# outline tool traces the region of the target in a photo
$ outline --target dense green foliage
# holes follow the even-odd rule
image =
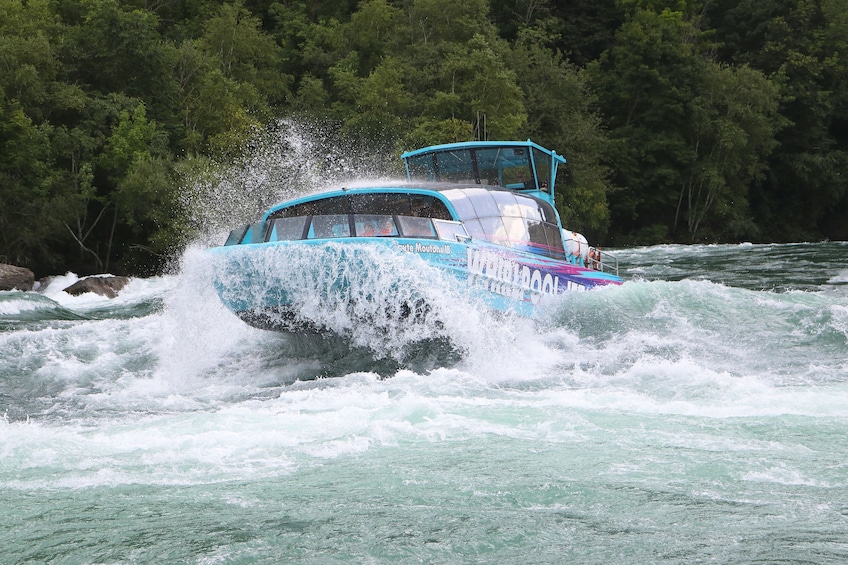
[[[284,117],[327,123],[328,135],[369,144],[393,155],[428,144],[473,139],[531,139],[558,151],[570,160],[559,206],[565,225],[612,245],[705,241],[848,239],[848,4],[842,0],[573,0],[565,3],[548,0],[364,0],[360,1],[272,0],[0,0],[0,258],[41,271],[150,273],[183,242],[188,224],[178,205],[179,188],[207,164],[231,162],[250,148],[250,141]]]

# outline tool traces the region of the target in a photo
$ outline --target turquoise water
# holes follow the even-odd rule
[[[783,245],[667,246],[618,251],[626,283],[620,287],[573,294],[546,306],[539,321],[493,316],[444,295],[441,307],[456,356],[443,356],[445,344],[407,330],[388,335],[365,331],[350,342],[290,337],[249,328],[221,307],[209,285],[209,266],[199,249],[189,249],[174,275],[132,281],[117,299],[64,296],[61,279],[43,294],[0,292],[0,563],[395,563],[845,563],[848,554],[848,243]]]

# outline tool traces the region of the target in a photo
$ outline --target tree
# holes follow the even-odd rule
[[[782,124],[777,112],[777,89],[760,73],[749,68],[731,69],[712,63],[708,56],[710,45],[693,22],[685,21],[681,12],[639,10],[619,32],[617,45],[590,69],[613,139],[610,164],[617,172],[616,182],[628,188],[613,208],[617,219],[612,223],[634,241],[648,244],[674,238],[681,241],[718,240],[757,236],[748,209],[748,185],[763,176],[765,160],[775,145],[774,136]]]
[[[587,83],[586,74],[549,46],[554,43],[554,38],[535,28],[527,27],[522,30],[514,47],[510,66],[517,70],[518,82],[525,94],[528,121],[521,134],[557,151],[565,156],[569,163],[560,170],[557,196],[559,213],[564,225],[587,234],[594,241],[602,241],[609,227],[609,210],[606,195],[613,190],[610,180],[610,171],[602,162],[608,141],[601,128],[601,121],[596,109],[597,98]]]
[[[35,269],[48,268],[61,260],[61,241],[66,238],[62,220],[77,212],[77,203],[74,198],[76,187],[64,174],[57,156],[64,129],[50,122],[51,117],[72,113],[84,105],[86,97],[77,86],[65,84],[61,79],[61,63],[57,55],[64,28],[50,9],[50,4],[36,0],[24,3],[16,0],[0,0],[0,50],[3,68],[0,78],[0,172],[0,254],[12,261],[30,265]]]
[[[600,57],[603,52],[612,47],[616,30],[624,23],[625,12],[619,0],[571,0],[567,2],[556,2],[549,0],[491,0],[492,15],[502,37],[511,42],[517,40],[521,34],[530,29],[547,36],[550,48],[563,54],[571,62],[581,68]]]
[[[523,93],[517,82],[516,73],[508,66],[509,45],[497,36],[497,31],[488,19],[487,2],[473,2],[466,4],[452,4],[446,0],[429,0],[415,3],[407,11],[413,41],[407,48],[408,66],[415,71],[409,80],[409,89],[416,98],[415,126],[407,141],[429,139],[437,143],[448,139],[432,139],[433,134],[441,131],[451,138],[468,131],[469,123],[472,135],[464,139],[511,138],[517,134],[526,121]]]
[[[185,228],[173,212],[177,209],[177,186],[171,158],[143,153],[135,156],[128,170],[119,183],[114,196],[117,225],[125,235],[120,240],[123,246],[118,255],[121,271],[142,271],[148,274],[159,271],[167,262],[168,258],[183,242],[185,235],[180,228]],[[109,252],[105,269],[109,269]]]
[[[144,101],[148,111],[154,119],[171,120],[171,100],[177,99],[177,88],[171,72],[172,60],[172,50],[159,33],[159,18],[151,12],[139,9],[125,10],[114,0],[93,0],[86,5],[82,23],[69,28],[66,39],[67,47],[64,52],[63,59],[67,71],[73,80],[82,82],[87,90],[103,93],[121,93]]]
[[[365,78],[358,78],[351,65],[347,67],[343,64],[330,69],[334,84],[340,95],[342,101],[334,106],[337,115],[346,119],[344,131],[363,137],[377,140],[387,132],[395,132],[400,130],[411,108],[413,100],[404,83],[407,72],[406,62],[392,57],[387,57]]]
[[[3,149],[3,157],[0,161],[0,254],[8,261],[20,264],[33,264],[39,256],[47,251],[54,233],[51,229],[51,216],[49,212],[54,197],[50,173],[50,128],[46,126],[35,126],[17,101],[4,101],[0,102],[0,145]]]
[[[415,0],[407,4],[407,16],[409,23],[409,27],[414,43],[423,44],[434,42],[464,43],[478,34],[488,35],[493,29],[487,17],[489,8],[487,0],[469,0],[462,2],[458,2],[451,0]]]
[[[634,242],[651,243],[667,240],[670,236],[678,193],[687,169],[693,165],[693,156],[685,133],[691,119],[686,103],[694,97],[703,61],[692,38],[698,34],[678,13],[666,11],[661,14],[640,10],[616,33],[616,45],[588,68],[592,88],[598,95],[605,126],[610,129],[610,142],[607,162],[614,173],[613,182],[622,188],[612,205],[613,225],[619,236]]]
[[[777,144],[774,137],[780,122],[778,118],[778,87],[759,72],[745,66],[735,69],[708,62],[700,79],[701,85],[696,96],[688,105],[691,109],[692,121],[689,133],[689,143],[693,153],[693,163],[683,178],[672,232],[677,232],[679,222],[685,222],[689,241],[695,241],[701,231],[707,230],[713,238],[729,239],[748,238],[759,235],[750,218],[747,199],[749,184],[763,177],[766,167],[766,158]]]
[[[740,2],[719,2],[707,11],[708,20],[716,29],[716,37],[720,47],[718,54],[725,62],[737,64],[745,63],[763,72],[780,86],[780,114],[787,122],[777,135],[778,145],[768,162],[768,171],[752,188],[752,208],[757,224],[763,228],[765,238],[778,241],[847,236],[844,219],[848,209],[848,183],[843,172],[848,164],[848,29],[848,4],[832,0],[782,0],[767,3],[744,0]]]
[[[385,0],[365,0],[359,4],[358,8],[351,16],[350,25],[345,27],[349,29],[351,47],[357,52],[359,60],[359,73],[364,74],[377,67],[386,55],[393,56],[402,48],[405,39],[409,37],[408,27],[402,11],[390,4]]]
[[[251,102],[255,105],[247,109],[259,117],[266,119],[270,116],[270,106],[285,100],[289,93],[291,78],[281,71],[282,50],[272,36],[262,30],[260,19],[252,15],[244,6],[240,0],[232,4],[223,3],[218,13],[204,24],[204,32],[201,42],[206,52],[215,58],[224,77],[239,83],[252,85],[260,96]]]

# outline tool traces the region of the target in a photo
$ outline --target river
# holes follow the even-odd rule
[[[625,282],[622,286],[572,294],[547,305],[536,321],[461,311],[460,354],[428,365],[396,362],[409,334],[393,342],[355,343],[294,337],[249,328],[222,307],[211,290],[201,248],[190,248],[172,275],[132,281],[117,298],[65,295],[60,287],[77,279],[69,272],[43,293],[0,292],[0,562],[7,563],[567,563],[845,563],[848,554],[848,243],[825,242],[782,245],[659,246],[617,251]]]

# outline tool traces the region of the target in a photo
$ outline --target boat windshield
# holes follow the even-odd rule
[[[552,169],[552,156],[534,147],[495,146],[491,147],[449,148],[406,157],[410,179],[415,180],[462,183],[469,183],[506,187],[511,189],[550,192]]]

